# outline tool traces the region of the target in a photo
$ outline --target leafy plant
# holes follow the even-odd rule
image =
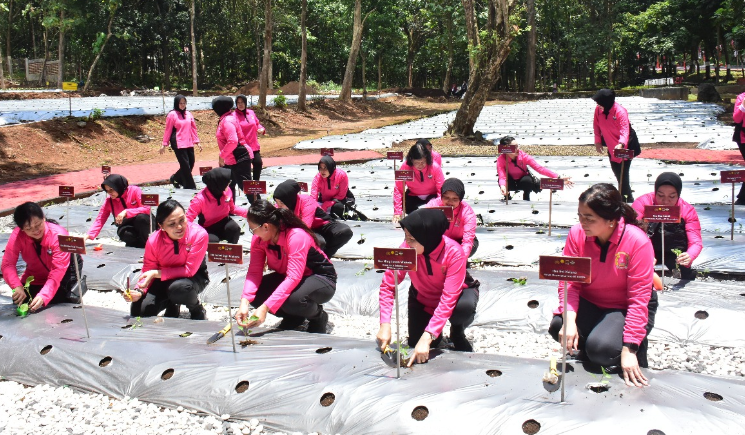
[[[102,118],[105,111],[103,109],[95,108],[94,107],[88,117],[89,120],[96,120]]]
[[[280,89],[277,94],[274,98],[274,103],[275,107],[281,108],[285,108],[287,105],[287,100]]]
[[[35,280],[34,276],[28,276],[23,286],[25,292],[28,296],[28,301],[31,301],[32,298],[30,292],[30,284]],[[28,302],[20,304],[17,308],[17,313],[20,317],[24,317],[28,315],[29,307]]]
[[[131,327],[130,330],[134,330],[134,329],[143,327],[143,324],[140,316],[139,316],[135,318],[135,321]]]
[[[683,252],[682,250],[678,249],[671,249],[671,250],[676,256],[676,258],[680,256]],[[676,261],[676,270],[680,270],[679,267],[679,265]]]
[[[516,285],[524,286],[527,282],[527,277],[523,276],[524,277],[515,278],[511,278],[512,282]]]
[[[372,270],[371,264],[365,263],[364,267],[359,271],[354,274],[357,276],[364,276],[364,275],[367,271]]]

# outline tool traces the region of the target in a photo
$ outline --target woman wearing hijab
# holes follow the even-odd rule
[[[743,128],[743,124],[745,121],[745,92],[737,95],[733,113],[733,120],[735,125],[735,129],[732,140],[736,143],[744,160],[745,160],[745,128]],[[735,203],[737,205],[745,205],[745,182],[743,182]]]
[[[321,248],[329,259],[354,236],[350,227],[344,223],[336,220],[320,208],[315,200],[309,196],[300,194],[300,185],[294,180],[286,180],[278,185],[275,189],[273,196],[278,208],[285,208],[291,211],[302,220],[304,224],[314,232]]]
[[[696,271],[691,268],[691,264],[698,256],[703,248],[700,222],[695,208],[679,196],[682,189],[682,181],[676,172],[664,172],[657,177],[655,184],[655,191],[644,195],[636,199],[631,206],[636,210],[639,222],[644,218],[645,206],[649,205],[672,206],[679,206],[681,219],[680,223],[665,224],[665,249],[664,258],[666,267],[671,270],[679,270],[681,279],[690,280],[696,278]],[[662,263],[662,242],[661,225],[657,223],[648,223],[647,228],[647,233],[651,240],[654,250],[654,254],[658,264]],[[676,256],[672,250],[681,250],[681,254]]]
[[[427,203],[425,207],[440,207],[444,206],[453,208],[453,218],[444,234],[460,244],[467,258],[471,258],[478,248],[479,243],[475,235],[477,223],[477,217],[470,205],[463,201],[465,194],[465,188],[463,182],[456,178],[450,178],[444,181],[441,190],[441,196],[433,199]]]
[[[328,316],[322,305],[332,298],[336,289],[337,275],[333,266],[324,253],[318,250],[314,235],[304,223],[289,210],[275,207],[265,200],[258,200],[249,208],[247,220],[252,236],[250,262],[244,286],[240,307],[235,317],[240,326],[250,328],[262,325],[269,311],[282,319],[279,329],[295,329],[304,323],[305,319],[309,320],[307,332],[326,334]],[[249,306],[255,307],[253,314],[258,320],[249,320]],[[265,263],[274,272],[264,275]]]
[[[445,323],[450,320],[450,338],[456,351],[474,351],[465,334],[465,328],[473,322],[479,297],[479,282],[475,281],[466,282],[466,258],[460,245],[444,235],[449,226],[445,214],[438,210],[422,208],[413,212],[400,221],[406,237],[400,248],[414,248],[417,254],[417,270],[413,272],[386,270],[380,288],[380,328],[376,338],[382,351],[391,343],[391,315],[394,298],[394,273],[398,275],[398,283],[402,282],[408,272],[411,282],[408,299],[408,345],[414,348],[409,364],[426,362],[429,358],[429,350],[440,343]]]
[[[233,244],[238,243],[240,235],[240,226],[229,216],[234,215],[247,217],[247,210],[235,205],[231,191],[228,187],[231,181],[231,171],[226,168],[214,168],[203,175],[202,180],[206,186],[191,201],[186,217],[190,223],[196,220],[208,233],[210,243],[218,243],[221,239]]]
[[[348,177],[345,171],[337,167],[333,158],[329,156],[323,156],[318,163],[318,174],[314,177],[311,188],[310,196],[317,200],[318,204],[322,210],[338,219],[342,218],[348,209],[355,204],[355,198],[348,186]]]
[[[615,92],[610,89],[600,89],[592,98],[597,104],[594,113],[593,125],[595,138],[595,145],[598,153],[602,153],[604,145],[606,146],[612,170],[617,181],[621,183],[620,179],[623,175],[622,196],[626,202],[633,203],[634,199],[630,186],[629,173],[631,160],[627,160],[622,164],[623,160],[613,155],[613,149],[628,149],[631,137],[631,128],[627,110],[615,101]]]
[[[88,233],[83,237],[87,240],[97,238],[110,213],[114,215],[114,222],[117,227],[117,235],[128,247],[144,248],[151,231],[151,222],[150,207],[142,205],[141,198],[142,192],[140,187],[135,185],[129,186],[127,179],[119,174],[110,174],[101,185],[102,189],[110,196],[101,207],[97,216]]]
[[[166,200],[157,207],[156,219],[159,229],[153,233],[147,241],[141,274],[134,289],[123,295],[125,300],[131,303],[131,316],[136,317],[145,317],[156,316],[162,311],[175,305],[186,305],[193,320],[204,320],[207,312],[199,301],[198,296],[209,282],[206,261],[206,253],[209,239],[206,231],[197,224],[187,222],[183,207],[176,200]]]
[[[235,199],[235,187],[237,184],[239,189],[243,190],[243,181],[251,180],[251,161],[253,158],[253,151],[247,145],[241,128],[232,112],[233,104],[232,98],[225,96],[220,96],[212,99],[212,105],[213,109],[219,118],[216,136],[219,149],[219,163],[221,167],[225,167],[231,170],[231,180],[230,187]]]
[[[170,177],[170,182],[176,187],[182,187],[188,189],[196,189],[196,185],[192,176],[192,172],[195,162],[194,145],[199,146],[200,153],[202,149],[198,136],[195,121],[191,113],[186,110],[186,98],[182,95],[177,95],[174,99],[174,106],[172,111],[170,111],[166,118],[166,125],[161,148],[159,152],[161,154],[165,153],[165,149],[170,145],[176,156],[179,164],[179,170]]]
[[[433,162],[432,155],[425,145],[421,143],[417,143],[408,150],[405,163],[401,165],[400,170],[410,170],[414,172],[414,180],[406,182],[407,189],[405,193],[406,213],[410,213],[422,206],[435,197],[439,196],[444,178],[443,172],[439,165]],[[394,210],[393,223],[397,222],[401,219],[403,210],[403,181],[396,181],[393,196]]]
[[[16,227],[11,233],[2,258],[1,269],[3,278],[12,290],[12,301],[18,305],[28,302],[30,311],[34,312],[50,304],[63,303],[79,303],[80,295],[72,292],[77,283],[74,263],[70,262],[72,255],[59,249],[58,235],[69,235],[65,229],[52,220],[47,220],[40,206],[32,202],[26,202],[15,209],[13,217]],[[19,280],[17,268],[19,255],[25,263],[25,269]],[[31,281],[28,290],[32,298],[29,302],[24,285],[30,277]],[[75,255],[78,266],[82,268],[81,256]]]
[[[236,104],[235,116],[242,130],[246,143],[253,153],[253,157],[251,161],[253,168],[253,180],[259,180],[263,166],[263,162],[260,155],[260,145],[258,141],[258,134],[265,134],[266,130],[260,123],[259,119],[252,110],[247,108],[247,97],[241,94],[237,96],[235,100]],[[249,201],[252,203],[252,197],[249,197]]]
[[[502,195],[509,198],[509,191],[523,191],[523,200],[530,201],[530,196],[531,192],[537,193],[541,191],[539,180],[531,174],[528,168],[529,166],[542,175],[551,178],[559,178],[558,174],[538,164],[533,157],[518,148],[516,153],[512,153],[500,154],[497,159],[497,170],[499,183]],[[507,136],[500,139],[500,145],[518,145],[514,137]],[[571,177],[563,177],[565,185],[572,187]],[[509,174],[507,168],[509,158]]]

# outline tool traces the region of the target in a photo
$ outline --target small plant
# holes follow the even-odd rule
[[[405,344],[401,343],[397,341],[390,344],[396,344],[396,349],[390,347],[390,345],[386,347],[383,351],[384,353],[389,355],[392,357],[397,350],[400,354],[401,358],[401,365],[402,367],[407,365],[409,361],[410,357],[410,353],[411,349]]]
[[[17,313],[20,317],[24,317],[28,315],[29,307],[29,303],[21,303],[17,308]],[[25,292],[28,296],[28,300],[31,301],[32,298],[30,292],[30,285],[34,280],[34,276],[28,276],[23,286]]]
[[[89,120],[96,120],[102,118],[105,111],[103,109],[95,108],[94,107],[88,117]]]
[[[678,249],[671,249],[671,250],[676,256],[676,258],[680,256],[683,252],[682,250]],[[680,271],[679,265],[676,261],[676,270]]]
[[[516,285],[525,286],[527,283],[527,277],[523,276],[524,277],[515,278],[511,278],[512,282]]]
[[[132,325],[130,329],[131,330],[132,330],[143,327],[143,324],[140,316],[139,316],[135,318],[135,322]]]
[[[360,240],[356,241],[358,242],[356,243],[360,245],[366,242],[365,241],[364,233],[361,233],[360,236]]]
[[[365,263],[363,268],[359,271],[354,274],[357,276],[364,276],[364,275],[367,271],[372,270],[371,264]]]
[[[609,383],[609,382],[612,377],[610,373],[606,371],[606,369],[605,368],[601,366],[602,375],[601,384],[605,385]]]
[[[283,94],[281,90],[278,90],[278,92],[273,101],[275,106],[282,109],[286,107],[287,105],[287,100],[285,96]]]

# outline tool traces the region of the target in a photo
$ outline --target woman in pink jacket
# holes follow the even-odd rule
[[[477,223],[477,217],[470,205],[463,201],[465,194],[465,188],[463,182],[456,178],[450,178],[444,181],[441,190],[441,197],[432,199],[425,207],[440,207],[444,206],[453,208],[453,219],[444,235],[454,240],[460,244],[466,257],[469,258],[478,250],[479,242],[475,235]]]
[[[69,253],[62,252],[59,247],[58,236],[69,234],[66,230],[55,222],[46,219],[40,206],[32,202],[26,202],[15,209],[13,217],[17,227],[12,231],[3,255],[1,267],[3,278],[12,290],[12,299],[15,304],[29,303],[30,312],[36,311],[50,304],[70,302],[79,303],[80,299],[79,290],[73,291],[76,287],[77,281],[74,267]],[[19,256],[23,258],[25,269],[19,280],[17,266]],[[28,290],[32,299],[29,301],[23,284],[30,278],[31,282]],[[79,268],[82,268],[82,259],[75,255]]]
[[[671,270],[680,272],[680,278],[686,280],[696,279],[696,272],[691,267],[692,262],[697,258],[703,248],[700,222],[695,208],[680,197],[680,193],[682,189],[682,181],[676,172],[664,172],[657,177],[655,184],[655,191],[644,195],[636,199],[632,206],[636,210],[640,222],[644,217],[645,205],[680,206],[681,223],[665,224],[665,247],[666,251],[664,257],[666,267]],[[645,225],[653,246],[657,263],[661,265],[662,253],[662,242],[661,225],[657,223],[650,223]],[[681,254],[677,256],[671,251],[676,249],[681,250]]]
[[[210,243],[218,243],[221,239],[233,244],[238,243],[241,227],[229,216],[234,215],[247,217],[247,210],[234,204],[232,193],[228,187],[231,180],[231,171],[226,168],[214,168],[203,175],[202,180],[206,186],[191,201],[185,218],[191,223],[195,221],[207,231]]]
[[[593,185],[580,195],[578,209],[579,224],[572,227],[566,241],[563,255],[573,257],[591,257],[591,283],[567,282],[567,317],[566,336],[568,350],[582,350],[581,359],[594,365],[608,368],[620,365],[627,385],[649,385],[640,367],[647,367],[647,336],[653,327],[657,304],[657,295],[653,288],[654,254],[652,244],[642,229],[637,226],[636,213],[632,207],[624,202],[620,194],[612,184],[603,183]],[[559,305],[548,331],[560,343],[562,339],[563,281],[559,287]]]
[[[337,168],[335,161],[331,156],[323,156],[318,163],[318,174],[314,177],[311,188],[310,196],[317,200],[318,204],[322,210],[338,219],[343,219],[346,213],[355,203],[355,198],[348,185],[348,178],[347,174],[343,169]]]
[[[404,230],[405,238],[400,248],[414,248],[417,254],[417,270],[413,272],[386,270],[380,288],[380,328],[376,338],[381,351],[391,342],[391,315],[394,298],[394,273],[398,274],[398,282],[401,283],[408,272],[411,282],[408,295],[408,345],[414,348],[409,364],[426,362],[429,358],[430,347],[436,347],[442,339],[442,332],[447,321],[451,322],[450,337],[455,350],[472,352],[473,348],[465,335],[465,328],[473,322],[479,297],[479,282],[468,278],[466,271],[466,258],[460,245],[444,235],[449,225],[443,212],[437,210],[421,208],[401,220],[401,226]]]
[[[147,241],[141,274],[134,289],[124,294],[124,299],[131,303],[131,316],[136,317],[156,316],[162,311],[182,304],[186,306],[193,320],[205,320],[206,311],[198,299],[198,294],[202,292],[209,282],[206,261],[206,253],[209,240],[207,232],[197,224],[188,222],[182,205],[174,200],[166,200],[158,206],[156,217],[159,230],[153,233]]]
[[[142,205],[141,198],[142,192],[140,187],[134,185],[130,187],[126,178],[118,174],[110,174],[100,186],[110,197],[103,203],[97,216],[88,233],[83,237],[87,240],[96,238],[110,215],[114,215],[114,223],[117,227],[117,235],[128,247],[144,248],[151,231],[151,216],[150,207]]]
[[[191,113],[186,110],[187,99],[182,95],[177,95],[174,99],[174,106],[172,111],[170,111],[166,118],[166,125],[160,150],[160,154],[164,153],[166,148],[170,145],[176,156],[179,164],[179,170],[170,177],[170,182],[176,187],[182,187],[188,189],[196,189],[196,185],[192,176],[192,172],[195,162],[194,145],[198,145],[201,153],[202,148],[197,133],[196,123]]]
[[[276,208],[265,200],[258,200],[249,208],[248,217],[249,230],[252,234],[250,262],[244,286],[240,307],[235,317],[240,326],[250,328],[262,325],[269,311],[282,319],[279,329],[295,329],[304,323],[305,319],[309,320],[307,331],[313,333],[326,333],[328,317],[322,305],[332,298],[336,289],[337,275],[333,266],[323,252],[318,249],[313,233],[298,217],[288,210]],[[248,319],[249,306],[255,307],[253,314],[258,320]],[[265,263],[274,272],[263,274]]]
[[[405,200],[406,204],[406,214],[410,213],[422,206],[432,199],[439,196],[444,177],[441,167],[433,162],[432,155],[425,145],[421,143],[417,143],[408,150],[405,164],[401,165],[400,170],[413,170],[415,180],[406,182]],[[404,193],[404,181],[396,181],[393,196],[394,214],[392,222],[396,223],[402,218],[403,212],[402,200]]]
[[[542,175],[549,178],[559,178],[558,174],[538,164],[533,157],[519,149],[514,153],[500,154],[497,159],[497,166],[498,180],[502,195],[511,199],[509,191],[523,191],[523,200],[530,201],[530,195],[532,191],[536,193],[541,192],[540,181],[532,175],[528,168],[531,167],[536,171]],[[500,145],[518,145],[514,137],[507,136],[500,139]],[[572,186],[571,177],[565,177],[564,180],[565,185]],[[509,160],[509,174],[507,172],[508,158]]]
[[[425,138],[420,138],[422,139],[418,139],[416,143],[420,143],[426,146],[426,147],[430,152],[431,153],[433,162],[440,166],[442,169],[442,158],[441,154],[433,150],[433,146],[431,142],[427,139]]]
[[[266,131],[253,111],[247,108],[248,101],[246,96],[241,94],[235,98],[236,107],[235,116],[242,130],[243,135],[249,148],[253,151],[253,157],[251,161],[252,165],[253,180],[259,180],[263,166],[263,162],[260,155],[260,145],[258,139],[258,134],[266,135]],[[259,199],[260,195],[253,195],[248,199],[252,203],[252,199]]]
[[[212,99],[212,105],[214,112],[219,116],[218,126],[216,132],[216,137],[219,150],[219,166],[229,168],[232,174],[230,187],[235,199],[235,186],[237,185],[239,189],[243,190],[243,181],[251,180],[251,161],[253,158],[253,151],[246,144],[242,129],[239,125],[237,120],[232,112],[233,104],[232,98],[225,96],[220,96]],[[253,200],[253,195],[247,196],[248,200]]]
[[[301,219],[305,225],[314,232],[319,243],[318,245],[329,258],[333,257],[337,251],[354,237],[350,227],[344,223],[337,220],[321,209],[312,197],[300,194],[300,185],[294,180],[286,180],[276,187],[273,196],[278,208],[288,209]]]
[[[594,111],[593,126],[597,153],[602,153],[606,145],[611,167],[618,183],[623,175],[622,195],[628,203],[633,203],[634,199],[630,186],[629,175],[631,160],[627,160],[622,164],[622,159],[614,157],[612,149],[629,149],[632,132],[627,110],[615,101],[615,92],[610,89],[601,89],[591,98],[598,104]]]
[[[734,134],[732,140],[737,144],[743,158],[745,161],[745,130],[743,127],[743,123],[745,120],[745,93],[742,93],[737,96],[733,112],[733,119],[735,126]],[[736,205],[745,205],[745,181],[741,186],[741,188],[737,196]]]

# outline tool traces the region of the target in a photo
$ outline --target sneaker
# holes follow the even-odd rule
[[[283,330],[292,330],[296,329],[304,323],[305,319],[301,317],[293,316],[285,316],[277,327],[277,328]]]
[[[321,306],[321,313],[317,318],[310,320],[308,325],[307,332],[312,333],[326,334],[327,332],[328,319],[328,315]]]
[[[195,308],[190,310],[191,319],[194,320],[206,320],[206,309],[200,304]]]
[[[166,309],[164,313],[164,317],[174,318],[178,318],[180,314],[180,311],[181,305],[177,304],[169,304]]]
[[[464,328],[459,326],[455,326],[451,325],[450,334],[450,339],[454,346],[454,350],[458,351],[469,352],[473,352],[473,348],[471,344],[468,340],[465,335]]]
[[[179,183],[175,180],[175,174],[171,176],[170,175],[169,181],[174,187],[175,188],[180,188],[180,187]]]

